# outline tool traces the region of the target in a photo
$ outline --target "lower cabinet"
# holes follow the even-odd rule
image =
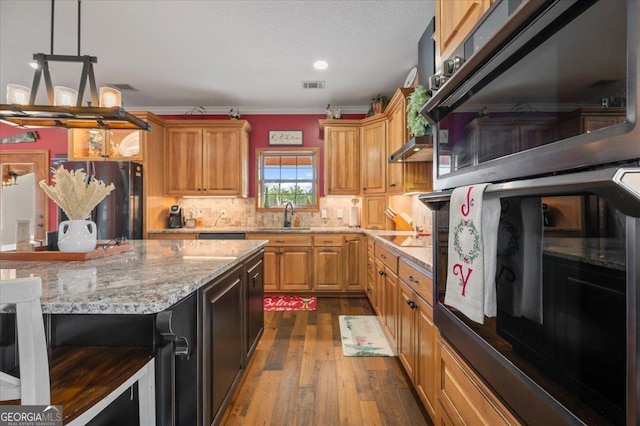
[[[436,411],[437,397],[435,376],[437,367],[436,352],[436,347],[438,332],[433,320],[433,307],[421,298],[401,277],[399,283],[400,298],[399,302],[398,337],[398,355],[400,360],[412,381],[419,396],[426,410],[432,419],[436,419]],[[430,280],[425,275],[424,278]]]
[[[436,381],[438,388],[439,407],[436,411],[437,415],[436,425],[520,425],[518,421],[457,353],[444,339],[439,338],[437,348],[437,357],[439,364],[436,370]]]
[[[251,357],[264,331],[264,264],[262,256],[255,256],[246,262],[245,267],[246,293],[246,303],[247,309],[246,320],[247,324],[246,331],[246,355],[248,360]]]
[[[222,278],[203,287],[199,290],[202,325],[202,345],[201,349],[202,363],[202,412],[204,423],[208,425],[218,423],[223,414],[222,406],[230,399],[243,371],[246,354],[243,349],[244,336],[243,327],[243,282],[244,268],[240,265]]]
[[[317,234],[293,233],[285,235],[281,233],[268,233],[263,234],[247,234],[248,239],[270,240],[265,250],[264,263],[264,290],[268,292],[295,293],[324,292],[328,293],[361,292],[365,289],[366,271],[366,258],[365,237],[361,234]]]

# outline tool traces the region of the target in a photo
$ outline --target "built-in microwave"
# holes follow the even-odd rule
[[[640,129],[637,125],[639,89],[640,4],[634,0],[502,0],[496,2],[450,58],[443,58],[442,66],[430,80],[431,97],[420,112],[434,125],[434,189],[439,190],[483,182],[500,182],[618,165],[635,164],[640,157]]]

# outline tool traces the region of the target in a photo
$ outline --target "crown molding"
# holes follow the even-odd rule
[[[253,106],[248,106],[244,107],[233,107],[234,110],[239,110],[240,114],[251,115],[326,115],[326,108],[320,107],[301,107],[291,106],[275,107]],[[134,111],[147,111],[159,115],[181,115],[189,113],[199,106],[187,106],[156,107],[148,106],[129,106],[128,104],[127,109]],[[210,106],[202,106],[203,112],[195,112],[190,114],[195,115],[200,115],[204,114],[211,115],[225,115],[229,113],[230,107]],[[342,114],[365,114],[370,110],[370,105],[356,105],[352,106],[340,106]]]

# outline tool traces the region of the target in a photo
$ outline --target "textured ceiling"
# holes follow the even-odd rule
[[[372,97],[379,93],[390,96],[402,85],[410,69],[417,64],[417,43],[434,13],[434,1],[224,1],[84,0],[81,4],[81,53],[99,57],[95,72],[98,86],[125,82],[137,90],[122,92],[126,109],[145,109],[161,113],[184,112],[196,106],[203,106],[208,113],[225,112],[238,107],[242,113],[308,113],[324,111],[326,104],[342,108],[343,112],[366,112]],[[28,66],[34,52],[50,53],[51,2],[44,0],[0,0],[0,94],[4,103],[8,82],[31,86],[34,71]],[[77,2],[73,0],[57,0],[55,4],[54,54],[77,55]],[[50,66],[54,84],[77,88],[80,72],[79,67],[56,63]],[[326,89],[301,90],[301,81],[326,80]],[[327,60],[329,68],[323,71],[314,70],[312,63],[319,59]],[[42,82],[37,103],[45,103],[45,90]]]

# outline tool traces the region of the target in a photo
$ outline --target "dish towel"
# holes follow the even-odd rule
[[[543,322],[542,311],[542,245],[543,219],[542,200],[538,197],[521,199],[508,199],[502,200],[502,211],[498,234],[498,262],[496,280],[498,291],[498,303],[501,310],[514,317],[524,317],[540,324]]]
[[[447,279],[445,295],[445,304],[457,309],[472,320],[482,324],[485,316],[491,317],[496,316],[496,289],[495,282],[497,250],[497,237],[500,214],[500,199],[496,196],[487,196],[483,193],[488,185],[487,183],[457,188],[452,193],[450,205],[450,216]]]

